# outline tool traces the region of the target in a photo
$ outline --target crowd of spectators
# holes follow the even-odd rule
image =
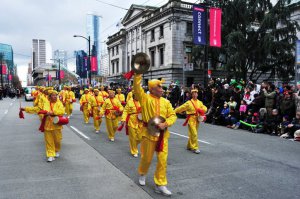
[[[187,101],[191,99],[190,89],[198,88],[198,98],[209,108],[206,114],[207,118],[206,122],[217,125],[221,125],[233,129],[244,129],[254,133],[262,133],[281,137],[289,139],[293,139],[296,131],[300,133],[300,82],[297,82],[297,85],[282,84],[280,87],[276,87],[272,82],[264,81],[260,84],[256,84],[250,81],[246,82],[242,80],[237,81],[233,79],[228,80],[212,79],[208,81],[208,86],[204,87],[200,84],[193,84],[190,88],[181,87],[176,83],[172,82],[168,87],[164,87],[165,92],[164,97],[168,99],[174,108],[179,106]],[[115,84],[105,87],[105,90],[110,89],[122,88],[125,95],[132,90],[131,86]],[[300,134],[296,132],[295,139],[300,139]],[[144,86],[144,91],[148,91],[147,86]],[[185,117],[183,114],[178,117]]]

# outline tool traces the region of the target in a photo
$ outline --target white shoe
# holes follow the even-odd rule
[[[100,132],[97,130],[94,132],[97,134]]]
[[[172,195],[171,191],[168,190],[166,186],[157,186],[156,184],[155,188],[155,192],[158,193],[160,193],[166,196],[171,196]]]
[[[137,158],[138,156],[138,154],[133,154],[133,157]]]
[[[60,156],[59,152],[56,152],[55,158],[61,157]]]
[[[140,177],[139,175],[139,183],[141,186],[145,186],[146,182],[145,183],[146,177],[145,175],[141,175]]]
[[[114,142],[114,138],[111,138],[110,141],[113,142]]]
[[[193,153],[200,154],[200,150],[198,149],[197,149],[193,151],[195,152]]]
[[[85,124],[88,124],[88,122],[85,122]]]
[[[47,162],[51,162],[55,160],[55,158],[53,157],[49,157],[47,160]]]
[[[67,116],[68,120],[70,117],[71,116]]]

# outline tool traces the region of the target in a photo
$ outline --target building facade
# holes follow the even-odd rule
[[[67,51],[63,50],[55,50],[54,53],[54,57],[53,55],[54,59],[54,64],[58,66],[59,64],[60,61],[60,66],[66,68],[68,68],[67,61],[68,57],[67,59]]]
[[[74,51],[74,55],[76,58],[76,74],[82,79],[87,78],[87,72],[88,68],[87,63],[87,59],[88,55],[87,54],[84,50]]]
[[[140,52],[144,52],[150,57],[151,65],[148,73],[144,74],[144,83],[147,83],[149,79],[157,79],[164,78],[167,84],[173,81],[177,81],[181,84],[190,86],[194,82],[200,82],[203,78],[203,70],[200,65],[193,67],[193,71],[187,71],[183,72],[183,64],[191,62],[191,57],[193,43],[192,30],[192,22],[193,18],[192,13],[192,4],[186,2],[169,0],[169,2],[159,8],[147,6],[132,5],[123,19],[122,23],[124,28],[117,33],[109,37],[107,41],[109,57],[109,73],[108,80],[116,80],[121,79],[123,74],[131,70],[131,61],[133,56]]]
[[[97,56],[97,60],[98,66],[97,71],[97,75],[101,75],[101,64],[100,60],[101,56],[101,52],[100,31],[100,20],[101,16],[97,15],[94,13],[88,13],[86,19],[87,37],[90,36],[91,53],[94,52],[94,55],[92,56]]]

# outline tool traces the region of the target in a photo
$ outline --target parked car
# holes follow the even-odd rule
[[[28,87],[24,87],[25,99],[25,101],[33,101],[33,99],[34,99],[32,95],[31,96],[32,91],[36,90],[34,86],[26,86]]]

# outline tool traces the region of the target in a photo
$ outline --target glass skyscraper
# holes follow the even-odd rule
[[[0,60],[3,64],[6,64],[8,68],[8,70],[12,72],[14,68],[14,67],[13,50],[11,45],[5,44],[0,43],[0,55],[1,53],[0,58],[1,59],[1,56],[3,60]],[[2,56],[1,55],[4,55]]]
[[[86,23],[87,33],[87,37],[90,36],[91,44],[91,55],[93,55],[92,52],[95,53],[94,56],[96,55],[97,57],[98,66],[97,75],[101,75],[101,68],[100,61],[101,55],[100,48],[101,50],[100,33],[100,20],[101,16],[97,15],[94,13],[89,13],[87,14]]]

